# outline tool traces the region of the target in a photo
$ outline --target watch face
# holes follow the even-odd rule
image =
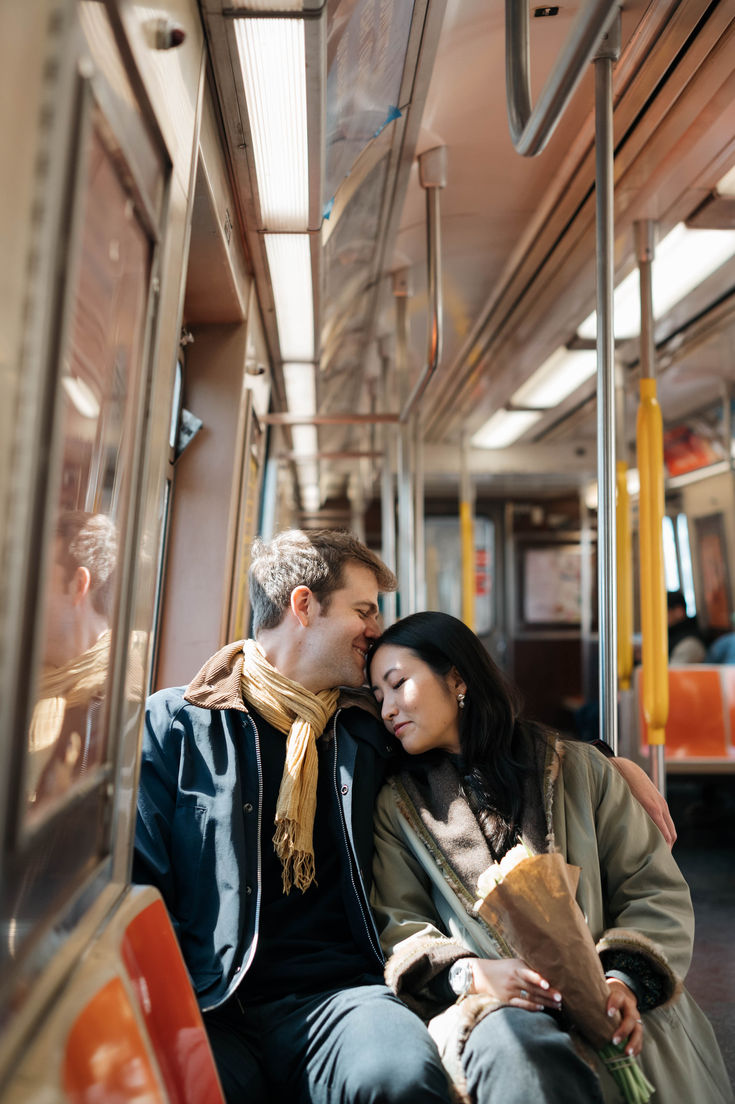
[[[448,977],[450,986],[457,996],[464,996],[469,992],[472,979],[472,974],[470,966],[466,961],[459,961],[454,963],[450,969]]]

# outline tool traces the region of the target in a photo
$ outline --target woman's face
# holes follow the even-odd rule
[[[416,755],[436,748],[459,753],[459,709],[457,694],[466,692],[465,684],[454,669],[446,676],[439,675],[410,649],[392,644],[384,644],[377,649],[369,666],[373,693],[381,707],[382,718],[388,730],[398,738],[406,752]]]

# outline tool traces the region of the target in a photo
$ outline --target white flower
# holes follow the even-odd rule
[[[531,853],[522,841],[507,852],[500,863],[494,863],[485,870],[480,876],[477,883],[478,892],[482,898],[486,897],[496,885],[501,883],[509,872],[521,862],[530,857]]]

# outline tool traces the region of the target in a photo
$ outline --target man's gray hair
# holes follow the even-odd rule
[[[254,636],[262,630],[273,628],[280,624],[289,605],[292,591],[303,584],[314,593],[323,611],[327,610],[332,593],[343,585],[344,565],[349,562],[361,564],[373,572],[380,591],[394,591],[397,587],[396,577],[380,558],[348,531],[319,529],[315,530],[285,530],[267,543],[257,538],[253,545],[249,577]]]

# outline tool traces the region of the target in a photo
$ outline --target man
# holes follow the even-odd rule
[[[350,534],[323,531],[282,533],[267,545],[255,542],[250,575],[255,640],[229,645],[211,658],[187,688],[162,690],[149,700],[143,746],[133,880],[157,885],[166,901],[198,996],[228,1101],[401,1102],[408,1104],[449,1100],[446,1080],[432,1041],[420,1022],[383,986],[383,961],[368,901],[371,877],[373,804],[395,745],[355,691],[333,689],[361,687],[368,644],[378,636],[378,591],[395,589],[396,579],[380,560]]]
[[[706,648],[696,618],[687,617],[686,601],[681,590],[667,592],[668,640],[669,663],[673,665],[705,662]]]
[[[198,996],[228,1102],[294,1101],[414,1104],[448,1102],[449,1088],[434,1045],[422,1024],[383,984],[383,958],[368,902],[372,856],[372,809],[394,744],[373,716],[333,687],[361,687],[368,644],[378,635],[378,591],[395,589],[395,577],[376,556],[348,533],[291,531],[253,549],[251,595],[255,640],[227,646],[210,659],[186,689],[162,690],[149,701],[142,758],[134,880],[158,885],[166,901]]]
[[[29,736],[28,797],[32,810],[65,792],[76,779],[103,760],[102,708],[106,692],[110,654],[110,630],[117,558],[117,532],[114,524],[107,515],[68,510],[59,516],[54,542],[54,557],[46,590],[43,666]]]

